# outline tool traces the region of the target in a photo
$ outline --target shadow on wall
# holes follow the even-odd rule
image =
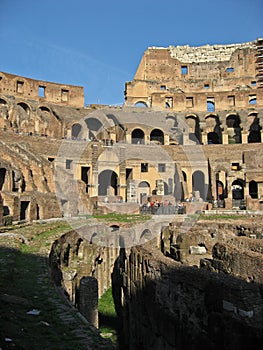
[[[156,259],[141,246],[131,248],[131,253],[127,256],[124,249],[120,249],[120,255],[116,262],[112,276],[113,292],[116,310],[121,320],[123,327],[122,349],[159,350],[163,349],[196,350],[203,349],[212,350],[261,349],[263,338],[263,314],[262,285],[246,282],[229,275],[219,274],[194,267],[187,267],[166,258]]]

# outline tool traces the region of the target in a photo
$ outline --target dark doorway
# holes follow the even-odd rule
[[[30,201],[21,201],[20,206],[21,204],[20,213],[20,220],[27,220],[29,216],[29,207]]]
[[[110,170],[103,170],[99,175],[98,179],[99,185],[98,194],[102,196],[110,195],[109,191],[107,190],[112,189],[113,193],[111,194],[117,195],[117,187],[118,177],[116,173],[114,171]]]
[[[81,167],[81,180],[85,183],[86,189],[86,193],[88,193],[89,187],[89,177],[90,167]]]

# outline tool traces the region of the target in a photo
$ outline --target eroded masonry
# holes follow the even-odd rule
[[[145,51],[133,80],[126,83],[124,105],[120,107],[97,105],[84,106],[84,92],[82,87],[37,80],[0,72],[0,222],[4,225],[23,220],[83,217],[95,213],[143,213],[152,215],[153,219],[138,229],[120,227],[118,223],[112,223],[111,228],[90,223],[82,232],[70,232],[54,243],[50,256],[53,277],[64,289],[72,302],[97,327],[96,300],[109,286],[113,286],[116,308],[122,320],[126,349],[237,349],[245,349],[253,343],[258,349],[262,340],[262,263],[263,155],[263,38],[248,43],[197,47],[181,46],[164,48],[152,47]],[[193,214],[211,211],[255,215],[253,220],[238,224],[191,222]]]

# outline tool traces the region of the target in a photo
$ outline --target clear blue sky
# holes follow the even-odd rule
[[[0,0],[0,70],[11,73],[36,79],[83,86],[85,90],[85,103],[123,104],[125,82],[132,80],[144,51],[150,46],[188,45],[197,46],[207,44],[218,44],[237,43],[251,41],[263,36],[263,0],[167,0],[163,1],[157,0],[46,0]]]

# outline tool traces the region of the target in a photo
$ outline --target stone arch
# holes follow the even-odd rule
[[[232,182],[232,199],[236,200],[240,200],[244,199],[244,181],[240,179],[237,179]]]
[[[1,192],[5,181],[6,173],[6,168],[0,168],[0,190]]]
[[[261,141],[261,131],[262,127],[260,124],[260,120],[259,120],[257,112],[253,112],[248,115],[249,130],[248,139],[248,143],[260,143]]]
[[[107,169],[108,170],[103,170],[103,171],[99,173],[98,180],[99,185],[98,192],[99,196],[117,195],[118,189],[118,176],[113,170]]]
[[[162,130],[158,129],[153,129],[150,134],[150,141],[163,145],[164,145],[164,134]]]
[[[220,125],[221,124],[219,118],[216,114],[210,114],[205,117],[206,124],[207,138],[208,144],[221,144],[222,142],[222,131]]]
[[[206,191],[205,180],[205,176],[203,172],[199,170],[196,170],[192,175],[192,193],[199,192],[200,196],[202,199],[206,199]]]
[[[18,104],[17,102],[17,106],[20,106],[26,113],[26,114],[30,115],[30,112],[31,110],[29,105],[23,102],[19,102]]]
[[[136,107],[143,108],[147,108],[148,106],[146,102],[144,101],[138,101],[133,105]]]
[[[139,242],[139,244],[141,244],[145,243],[153,238],[152,235],[151,231],[149,229],[145,229],[140,235]]]
[[[40,117],[38,121],[35,122],[35,130],[36,132],[41,134],[42,135],[51,136],[59,138],[61,137],[61,121],[56,114],[54,114],[50,108],[46,106],[39,106],[39,113]]]
[[[258,183],[256,181],[252,180],[249,183],[249,195],[250,195],[252,199],[257,199],[258,197]]]
[[[88,138],[92,140],[95,139],[100,139],[100,140],[109,138],[109,133],[105,125],[99,118],[95,117],[87,117],[85,120],[85,124],[86,124],[89,131],[88,134]]]
[[[1,98],[0,99],[0,106],[3,105],[5,106],[8,105],[7,101],[5,99]]]
[[[144,144],[145,142],[145,134],[143,130],[138,128],[137,128],[133,130],[131,134],[131,138],[132,144]]]
[[[237,143],[241,143],[241,128],[240,123],[241,123],[239,115],[235,114],[228,114],[226,118],[227,131],[228,135],[228,143],[230,144]]]
[[[187,125],[188,125],[189,137],[190,140],[195,142],[196,143],[201,143],[201,139],[200,124],[199,118],[197,115],[193,114],[190,114],[185,117]]]
[[[140,200],[140,204],[143,204],[144,199],[150,195],[150,184],[146,181],[141,181],[138,186],[138,195]]]
[[[75,139],[79,138],[82,132],[82,125],[78,123],[76,123],[72,125],[71,130],[71,134],[73,139]]]

